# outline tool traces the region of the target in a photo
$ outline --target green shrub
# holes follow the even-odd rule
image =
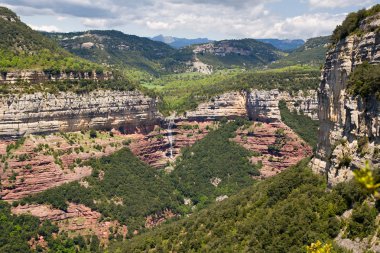
[[[376,220],[377,212],[375,208],[368,205],[368,204],[364,203],[363,205],[359,205],[353,210],[351,220],[349,221],[348,230],[348,234],[347,234],[349,238],[354,239],[358,237],[360,238],[364,238],[370,235],[375,231],[377,227],[376,224]]]

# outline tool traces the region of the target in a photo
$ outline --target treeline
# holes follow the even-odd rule
[[[341,40],[345,38],[352,33],[357,32],[359,32],[359,28],[361,21],[370,16],[372,16],[380,12],[380,4],[376,4],[378,5],[375,5],[371,8],[367,10],[365,9],[360,10],[357,12],[353,12],[349,14],[343,22],[342,25],[338,25],[335,29],[331,38],[332,42],[335,44],[339,42]]]

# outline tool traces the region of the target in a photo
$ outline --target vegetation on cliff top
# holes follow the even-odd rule
[[[294,66],[292,67],[279,69],[255,71],[228,70],[219,71],[212,75],[192,74],[186,74],[169,76],[161,80],[158,80],[142,85],[154,90],[161,99],[160,108],[160,113],[169,114],[173,111],[180,113],[195,109],[199,103],[207,101],[214,96],[231,91],[238,91],[252,89],[260,89],[264,90],[275,89],[282,91],[297,92],[301,90],[313,90],[317,88],[319,83],[320,72],[318,69],[307,67]]]
[[[354,95],[359,95],[364,98],[367,98],[372,95],[377,96],[375,97],[380,98],[380,64],[370,64],[367,62],[365,62],[355,67],[354,71],[350,74],[348,84],[348,90]]]
[[[348,36],[353,33],[358,33],[360,24],[363,20],[378,13],[380,13],[380,4],[376,4],[372,8],[359,10],[358,12],[353,12],[349,14],[343,22],[342,25],[338,25],[335,29],[331,38],[331,41],[335,44],[337,43]]]

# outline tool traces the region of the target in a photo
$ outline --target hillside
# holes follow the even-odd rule
[[[74,56],[61,48],[53,41],[33,30],[21,21],[15,13],[4,7],[0,7],[0,71],[5,72],[15,70],[23,70],[27,69],[34,70],[42,70],[50,72],[63,71],[91,71],[95,70],[102,71],[103,68],[98,65],[86,61]]]
[[[360,232],[363,237],[374,232],[374,226],[360,228],[359,222],[374,223],[373,213],[375,209],[362,202],[366,195],[357,184],[351,182],[342,184],[330,191],[325,191],[326,187],[323,177],[313,174],[307,166],[308,159],[298,165],[272,178],[249,187],[230,198],[214,205],[207,209],[196,213],[185,219],[165,224],[154,230],[138,236],[125,243],[117,243],[111,246],[110,252],[120,250],[124,252],[166,252],[170,251],[183,252],[190,248],[195,252],[292,252],[297,253],[305,252],[306,246],[318,240],[328,242],[338,235],[341,228],[345,226],[338,217],[353,206],[356,206],[353,212],[362,217],[362,221],[348,219],[349,226],[347,232],[349,238],[351,234]],[[335,252],[345,252],[338,247],[334,245]]]
[[[252,39],[244,39],[240,40],[228,40],[218,41],[206,44],[193,46],[192,48],[199,60],[208,65],[212,66],[216,69],[239,67],[250,68],[255,66],[266,65],[276,60],[280,59],[283,53],[270,44],[265,43]]]
[[[91,61],[105,65],[110,65],[119,68],[132,68],[145,71],[156,75],[160,73],[171,72],[183,68],[183,61],[191,59],[191,56],[182,58],[175,49],[164,43],[133,35],[128,35],[118,31],[111,30],[107,31],[94,30],[92,31],[69,33],[43,33],[56,40],[61,46],[74,54]]]
[[[284,51],[291,51],[300,47],[304,45],[305,43],[306,42],[300,39],[291,40],[283,39],[285,40],[275,39],[257,39],[257,40],[262,42],[271,44],[272,45],[278,49]]]
[[[325,55],[327,51],[331,36],[323,36],[321,37],[311,38],[307,40],[305,44],[291,52],[286,56],[272,64],[271,63],[271,67],[281,67],[295,65],[299,64],[303,65],[307,65],[319,67],[324,63],[325,59]]]

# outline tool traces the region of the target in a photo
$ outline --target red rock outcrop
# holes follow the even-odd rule
[[[36,204],[20,206],[12,208],[12,212],[17,215],[24,214],[30,214],[37,217],[42,220],[49,220],[53,221],[58,225],[60,232],[65,231],[72,232],[68,234],[71,234],[86,236],[95,234],[105,245],[108,241],[110,235],[115,235],[120,234],[125,238],[128,231],[126,226],[121,226],[119,222],[115,221],[101,221],[101,214],[90,209],[90,208],[80,204],[69,203],[67,211],[58,210],[46,205],[38,205]]]
[[[261,175],[258,178],[267,178],[275,175],[287,168],[298,163],[302,159],[311,155],[312,151],[311,147],[308,145],[289,128],[284,124],[279,122],[273,123],[265,123],[257,122],[252,124],[249,129],[240,129],[237,131],[237,135],[233,140],[240,144],[245,148],[254,152],[255,156],[251,157],[251,162],[256,164],[261,162],[263,166],[260,171]],[[272,146],[276,146],[280,149],[279,152],[270,152],[267,147]],[[279,137],[279,129],[283,129],[282,133]],[[281,143],[277,140],[281,137]]]

